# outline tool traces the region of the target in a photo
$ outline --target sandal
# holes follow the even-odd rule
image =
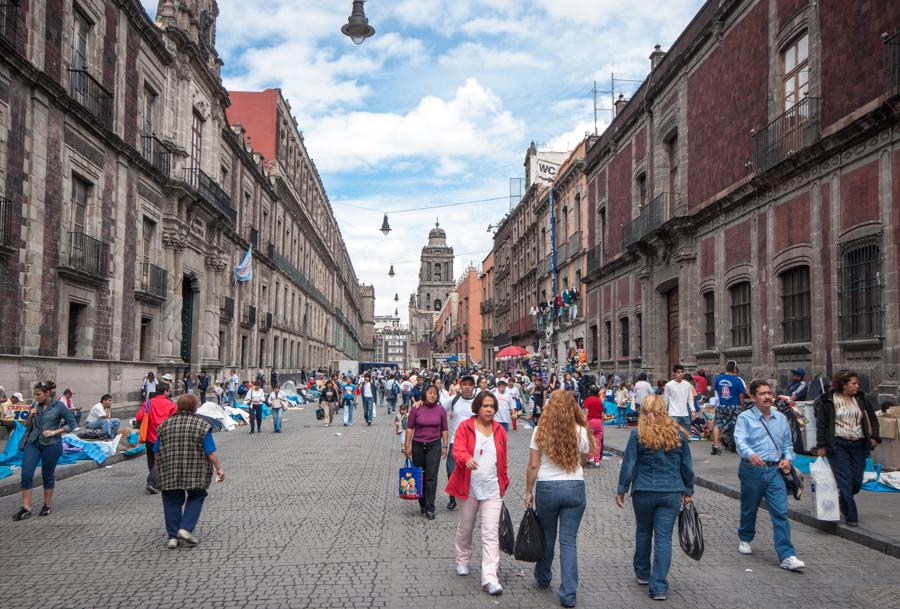
[[[13,521],[20,521],[31,517],[32,515],[31,511],[24,508],[21,508],[13,517]]]

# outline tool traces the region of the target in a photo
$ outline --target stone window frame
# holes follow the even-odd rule
[[[753,314],[753,297],[752,280],[748,277],[743,277],[730,282],[726,287],[726,291],[728,295],[728,300],[730,336],[730,346],[733,348],[752,348],[754,323]],[[737,306],[747,307],[749,314],[747,321],[747,342],[742,342],[738,344],[735,341],[735,310]],[[747,285],[747,294],[748,298],[746,303],[735,304],[735,289]]]
[[[880,321],[880,331],[884,333],[884,266],[886,257],[883,226],[877,221],[873,221],[854,227],[844,233],[840,236],[836,245],[836,255],[835,259],[837,266],[836,297],[838,316],[838,343],[846,350],[869,347],[880,348],[884,335],[876,331],[872,336],[845,337],[841,315],[844,304],[844,274],[845,258],[849,252],[869,244],[877,244],[880,267],[879,299],[882,317]]]
[[[95,0],[73,0],[70,4],[70,9],[65,16],[65,26],[61,43],[63,63],[65,68],[73,68],[73,60],[74,44],[76,21],[76,13],[80,14],[87,22],[89,27],[85,61],[87,70],[91,75],[99,80],[103,54],[103,36],[101,31],[105,26],[105,9]]]
[[[802,243],[791,246],[775,255],[771,262],[772,276],[778,280],[771,285],[769,294],[772,298],[773,311],[778,328],[778,334],[781,344],[773,346],[773,350],[778,354],[797,353],[808,353],[811,347],[812,333],[809,340],[798,343],[787,343],[784,336],[782,323],[783,319],[782,290],[781,274],[800,266],[807,266],[810,271],[810,283],[811,303],[822,294],[817,294],[817,290],[821,288],[821,284],[813,281],[813,273],[815,256],[811,244],[807,243]],[[811,307],[810,313],[811,319],[815,308]]]
[[[63,169],[64,183],[63,201],[64,211],[62,224],[64,232],[71,232],[74,228],[72,220],[71,207],[75,177],[90,184],[90,189],[85,214],[85,234],[99,240],[102,227],[102,215],[100,198],[98,193],[102,192],[105,186],[104,182],[105,176],[104,170],[94,164],[70,146],[64,145]]]
[[[821,64],[819,50],[819,28],[814,14],[807,5],[799,10],[784,23],[774,35],[770,37],[769,80],[769,102],[767,123],[784,113],[782,82],[783,78],[782,57],[785,50],[805,33],[808,35],[808,97],[821,97],[821,82],[818,76]]]
[[[60,296],[59,301],[62,305],[58,311],[59,318],[58,351],[61,357],[72,358],[68,356],[68,335],[69,311],[71,302],[85,306],[83,324],[78,331],[81,337],[75,358],[80,359],[93,359],[93,349],[94,331],[96,324],[96,310],[98,297],[96,291],[62,280],[60,284]]]

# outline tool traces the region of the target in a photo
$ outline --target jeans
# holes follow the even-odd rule
[[[403,393],[402,394],[402,401],[403,405],[409,406],[410,404],[411,398],[411,394],[406,392],[405,392]]]
[[[469,566],[473,550],[473,534],[476,517],[480,512],[481,517],[480,522],[482,545],[481,581],[483,586],[489,583],[499,583],[497,573],[500,559],[499,542],[499,526],[501,510],[503,503],[502,498],[484,500],[480,501],[470,497],[466,499],[458,499],[459,519],[455,540],[456,563],[460,565]]]
[[[45,489],[51,489],[55,487],[55,480],[54,475],[57,464],[62,454],[62,441],[46,446],[40,445],[39,441],[26,443],[24,450],[21,467],[21,489],[33,489],[33,481],[36,467],[40,460],[43,485]]]
[[[227,390],[227,402],[231,407],[235,407],[236,397],[235,391],[231,390]]]
[[[206,397],[207,389],[198,389],[199,393],[200,405],[204,404],[206,401]]]
[[[448,480],[455,468],[455,460],[453,457],[453,443],[448,444],[448,451],[445,464]]]
[[[623,427],[627,426],[627,408],[621,407],[617,407],[617,411],[615,423],[617,427]]]
[[[675,522],[681,506],[681,493],[672,492],[635,491],[631,497],[636,520],[635,551],[633,562],[635,575],[642,580],[649,580],[649,594],[654,595],[666,594],[668,587],[667,577],[670,567],[672,555],[672,539]],[[653,558],[651,570],[651,543]]]
[[[393,396],[387,399],[388,404],[387,407],[387,413],[393,413],[396,409],[396,398],[397,397]]]
[[[95,421],[86,423],[85,427],[88,429],[99,429],[112,438],[117,434],[120,427],[120,419],[116,418],[109,419],[99,419]]]
[[[689,439],[691,436],[691,428],[692,420],[690,416],[672,416],[676,423],[684,428]]]
[[[510,430],[510,423],[502,422],[498,422],[504,429],[507,432],[511,431]]]
[[[763,497],[765,497],[772,522],[776,553],[780,561],[796,554],[791,538],[788,516],[787,496],[785,483],[777,467],[773,466],[757,467],[742,459],[739,468],[739,478],[741,483],[739,540],[749,543],[755,537],[757,512]]]
[[[251,405],[249,413],[250,419],[251,433],[257,430],[261,432],[262,414],[262,407],[261,403],[256,405]]]
[[[535,504],[537,515],[543,530],[545,545],[545,559],[535,564],[534,574],[537,584],[542,587],[549,587],[552,577],[552,565],[558,529],[560,552],[560,564],[561,584],[559,590],[559,601],[566,606],[574,606],[578,584],[578,567],[576,541],[579,527],[586,505],[585,484],[583,480],[561,480],[559,481],[537,481],[535,493]]]
[[[345,400],[342,403],[343,419],[344,425],[352,425],[353,414],[354,406],[352,400]]]
[[[412,440],[412,459],[414,466],[423,468],[423,490],[422,495],[419,499],[419,505],[427,512],[433,513],[435,509],[435,500],[438,475],[441,457],[441,439],[425,443]]]
[[[153,450],[154,441],[152,442],[148,440],[145,443],[145,451],[147,456],[148,470],[148,475],[146,480],[146,484],[156,489],[156,479],[155,460],[156,454]]]
[[[204,501],[208,492],[204,489],[193,489],[187,490],[179,489],[162,491],[162,498],[166,531],[169,539],[177,539],[177,530],[182,529],[193,533],[199,519]]]
[[[281,406],[277,408],[272,408],[271,411],[273,416],[273,420],[274,428],[275,433],[280,433],[282,428],[283,409]]]
[[[374,398],[370,397],[363,397],[364,416],[366,423],[371,423],[373,419]]]
[[[859,517],[854,497],[861,489],[866,461],[866,453],[865,440],[861,439],[853,441],[838,437],[834,437],[835,446],[833,450],[827,450],[827,456],[838,487],[840,508],[847,522],[859,522]]]

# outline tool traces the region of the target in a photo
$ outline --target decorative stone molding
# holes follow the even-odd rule
[[[184,223],[179,220],[171,218],[165,218],[161,239],[162,237],[163,246],[171,249],[182,250],[187,247],[189,234],[189,227]]]

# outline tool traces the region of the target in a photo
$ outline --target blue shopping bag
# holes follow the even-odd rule
[[[409,457],[405,461],[405,466],[399,469],[399,497],[402,499],[413,500],[417,500],[422,496],[423,474],[422,468],[412,466]]]

